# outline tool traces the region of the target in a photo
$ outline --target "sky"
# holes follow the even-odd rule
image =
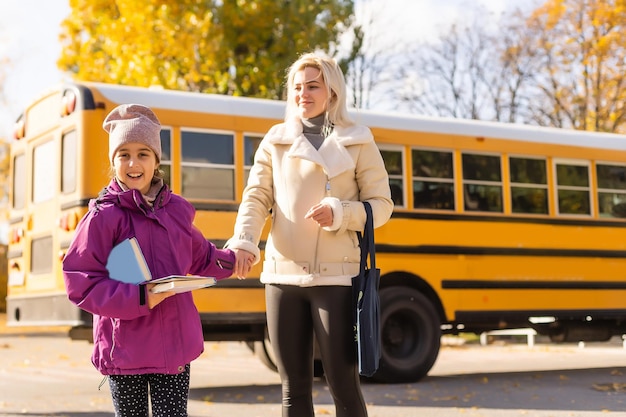
[[[0,59],[5,56],[10,57],[12,62],[5,85],[5,103],[0,102],[0,138],[11,138],[13,123],[19,115],[26,104],[57,83],[71,78],[59,71],[56,62],[62,50],[58,40],[61,21],[70,13],[69,0],[0,0]],[[417,41],[436,37],[442,27],[465,16],[469,5],[482,4],[496,17],[506,10],[519,7],[523,8],[535,4],[541,0],[373,0],[368,2],[376,9],[376,17],[387,23],[390,32],[401,30]],[[365,15],[364,5],[369,3],[364,0],[356,0],[357,8],[357,17]]]

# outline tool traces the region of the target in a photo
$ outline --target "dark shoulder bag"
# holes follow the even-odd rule
[[[378,291],[380,279],[380,270],[376,268],[375,261],[374,230],[371,206],[368,202],[363,202],[367,214],[367,218],[363,235],[358,234],[361,250],[361,259],[359,276],[352,277],[353,301],[355,316],[355,335],[357,346],[359,373],[363,376],[372,376],[378,368],[382,349],[381,344],[380,321],[380,304]],[[368,254],[370,264],[368,269],[367,262]]]

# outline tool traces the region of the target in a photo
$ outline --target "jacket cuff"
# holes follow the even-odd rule
[[[323,227],[324,230],[331,231],[335,231],[339,229],[343,221],[343,206],[338,198],[332,197],[325,197],[321,202],[321,204],[326,204],[330,206],[332,210],[333,216],[333,221],[331,225]]]
[[[254,255],[254,260],[253,265],[258,263],[260,259],[260,251],[257,245],[247,240],[244,240],[232,238],[226,242],[225,247],[227,249],[236,249],[248,251]]]
[[[147,301],[147,289],[146,285],[138,285],[139,295],[139,304],[140,306],[144,306],[148,304]]]
[[[235,253],[230,249],[216,249],[216,262],[219,267],[224,270],[232,272],[234,268],[235,262],[236,264]]]

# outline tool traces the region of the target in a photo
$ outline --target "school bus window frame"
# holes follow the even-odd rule
[[[233,130],[210,129],[182,126],[180,128],[180,138],[177,144],[179,149],[180,161],[177,165],[180,167],[180,193],[182,197],[192,201],[207,201],[209,200],[227,203],[232,203],[237,199],[236,192],[237,188],[236,184],[237,178],[236,149],[237,132]],[[190,139],[184,134],[200,135],[208,137],[222,137],[226,140],[230,140],[231,160],[229,164],[207,161],[197,162],[185,161],[186,156],[184,146],[185,139]],[[224,198],[217,195],[189,195],[187,190],[185,190],[185,173],[187,167],[196,170],[196,173],[201,172],[212,172],[229,173],[230,197]],[[202,145],[210,146],[213,141],[204,139]],[[205,150],[209,151],[210,147]],[[209,177],[214,177],[210,174]],[[222,183],[222,181],[216,181]]]
[[[588,159],[568,158],[553,158],[552,161],[553,188],[552,193],[555,203],[555,216],[560,217],[585,218],[595,218],[597,213],[594,202],[597,198],[597,193],[595,190],[595,179],[592,161]],[[582,192],[586,190],[586,194],[589,206],[588,213],[570,213],[562,212],[561,207],[559,190],[570,191],[577,191]],[[585,167],[587,171],[587,187],[572,185],[559,185],[558,165],[580,167]]]

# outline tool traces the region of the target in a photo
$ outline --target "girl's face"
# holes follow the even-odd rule
[[[156,156],[152,149],[144,144],[132,142],[123,145],[117,150],[114,156],[113,161],[116,177],[126,185],[129,189],[137,189],[143,194],[147,194],[150,188],[153,177],[158,165]]]
[[[313,118],[320,115],[326,111],[328,96],[327,87],[320,70],[313,67],[307,67],[295,73],[294,80],[295,98],[296,104],[300,112],[301,117],[306,119]]]

